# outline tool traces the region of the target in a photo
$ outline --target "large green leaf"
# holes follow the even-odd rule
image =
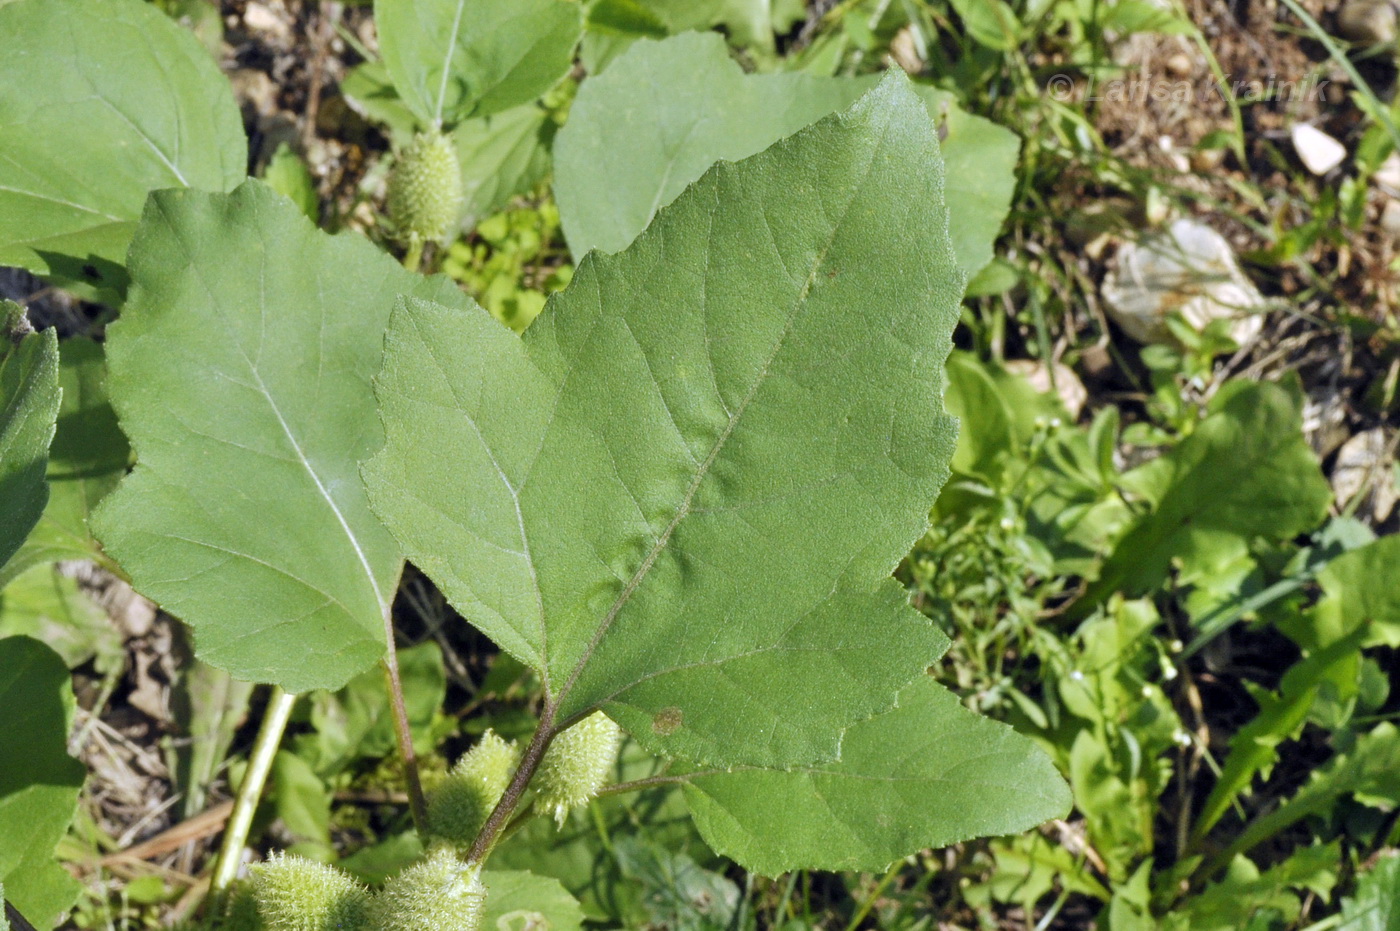
[[[905,80],[892,78],[853,107],[742,163],[717,165],[665,211],[624,254],[592,254],[521,339],[487,316],[409,300],[393,315],[378,389],[388,444],[364,471],[375,510],[466,618],[543,676],[554,727],[601,707],[650,749],[704,762],[780,765],[835,758],[843,728],[886,708],[946,645],[946,639],[911,608],[890,572],[922,532],[952,452],[955,424],[942,412],[943,368],[963,282],[948,240],[935,128]]]
[[[583,927],[584,915],[579,904],[557,880],[523,871],[484,871],[481,878],[487,893],[481,924],[482,929],[538,929],[542,931],[578,931]]]
[[[177,186],[228,191],[246,175],[247,153],[241,118],[226,79],[196,38],[152,5],[141,0],[23,0],[0,7],[0,187],[0,263],[102,287],[120,289],[124,281],[120,266],[149,191]]]
[[[1168,453],[1125,476],[1125,484],[1147,501],[1153,509],[1128,530],[1104,565],[1099,578],[1080,602],[1086,609],[1117,590],[1129,595],[1142,594],[1161,582],[1175,561],[1189,565],[1205,560],[1214,547],[1259,536],[1281,541],[1314,528],[1325,514],[1332,494],[1301,431],[1299,413],[1290,395],[1278,385],[1236,381],[1222,390],[1195,431]]]
[[[829,78],[800,73],[746,75],[730,57],[723,39],[715,33],[689,33],[659,42],[639,41],[602,74],[584,81],[556,143],[556,193],[563,227],[572,252],[579,257],[593,249],[611,252],[623,249],[644,229],[659,208],[670,202],[716,161],[743,159],[835,110],[844,108],[874,84],[876,78]],[[955,108],[948,94],[920,88],[927,109],[943,123],[942,151],[946,166],[946,194],[954,248],[961,266],[970,276],[987,263],[1013,191],[1018,141],[1008,130]]]
[[[0,572],[14,556],[43,513],[49,494],[45,473],[60,400],[57,340],[52,330],[41,333],[32,333],[21,308],[12,302],[0,301]]]
[[[468,116],[483,116],[529,102],[547,90],[568,72],[583,23],[583,4],[567,0],[375,0],[375,16],[385,66],[402,100],[424,125],[451,125]]]
[[[0,568],[0,587],[31,566],[67,559],[104,559],[92,535],[87,520],[99,501],[116,485],[128,467],[130,451],[107,398],[105,362],[100,344],[77,336],[60,342],[58,380],[62,395],[48,466],[49,499],[38,524],[10,563]]]
[[[926,677],[905,689],[896,708],[852,727],[844,737],[841,761],[786,770],[735,769],[693,773],[686,777],[685,794],[702,835],[713,848],[756,872],[771,876],[797,868],[879,870],[905,855],[979,836],[1018,833],[1068,812],[1072,799],[1047,755],[1028,738],[962,707],[956,696]]]
[[[53,852],[76,812],[78,793],[84,778],[84,768],[67,754],[66,745],[74,704],[68,670],[59,656],[39,641],[24,637],[0,639],[0,728],[0,844],[0,881],[5,887],[5,894],[37,929],[47,931],[55,925],[60,914],[73,904],[81,887],[54,859]]]
[[[622,37],[644,35],[655,37],[722,26],[734,43],[771,53],[774,48],[774,32],[785,33],[806,14],[802,0],[604,0],[590,8],[589,28],[611,36]]]
[[[393,596],[402,561],[393,540],[368,508],[356,466],[381,443],[370,379],[380,362],[384,329],[396,295],[404,292],[452,303],[462,299],[450,281],[413,276],[362,237],[321,233],[292,203],[252,180],[228,195],[169,190],[153,195],[130,253],[131,293],[121,319],[108,330],[109,393],[137,453],[137,466],[95,514],[96,533],[139,590],[194,627],[199,657],[245,680],[277,683],[291,692],[340,686],[379,657],[384,648],[383,618]]]

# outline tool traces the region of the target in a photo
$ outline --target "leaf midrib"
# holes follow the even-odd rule
[[[849,198],[843,206],[841,214],[832,224],[831,233],[813,261],[781,332],[745,395],[735,407],[707,456],[699,465],[670,522],[653,544],[636,571],[623,588],[605,615],[563,686],[555,696],[555,704],[560,705],[576,683],[603,638],[668,544],[673,532],[689,514],[694,497],[751,403],[768,379],[772,365],[785,346],[797,322],[807,309],[812,288],[854,204],[868,179],[877,153],[884,148],[891,124],[887,119],[878,139],[869,149],[869,157],[858,182],[851,184]]]
[[[330,508],[356,555],[382,615],[388,608],[376,577],[356,535],[305,454],[264,381],[260,372],[230,326],[231,315],[222,313],[217,315],[223,325],[228,342],[235,347],[255,380],[258,392],[263,396],[279,423],[298,460],[313,482],[321,497]],[[157,198],[156,202],[172,235],[184,253],[188,267],[200,284],[213,307],[221,307],[221,301],[204,277],[202,266],[196,262],[179,231],[175,218],[170,212],[164,198]],[[266,315],[266,263],[261,268],[259,311],[264,319]],[[249,555],[240,553],[240,557],[258,561]],[[307,585],[311,590],[327,594],[314,586]],[[347,615],[356,620],[347,609]],[[285,573],[292,578],[297,578],[290,573]]]

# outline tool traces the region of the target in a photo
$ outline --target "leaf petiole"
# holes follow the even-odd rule
[[[297,697],[274,685],[243,779],[239,786],[233,809],[223,837],[211,885],[211,893],[218,894],[226,891],[236,877],[243,849],[246,845],[253,816]]]

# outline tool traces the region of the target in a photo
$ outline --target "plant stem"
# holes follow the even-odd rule
[[[598,791],[596,797],[599,798],[663,786],[681,784],[687,781],[686,777],[673,775],[661,774],[653,776],[606,786]]]
[[[889,869],[873,891],[866,898],[847,926],[847,931],[856,931],[863,920],[867,917],[886,890],[898,876],[904,865],[904,860],[897,860]]]
[[[559,730],[549,724],[554,717],[555,707],[551,701],[545,707],[541,715],[540,722],[522,757],[520,764],[500,800],[479,832],[468,853],[466,858],[468,865],[480,865],[485,861],[508,824],[515,809],[521,800],[549,745]]]
[[[424,243],[421,237],[415,235],[411,238],[402,260],[403,267],[409,271],[417,273],[421,265],[424,248]]]
[[[399,752],[402,759],[411,815],[417,829],[426,839],[427,823],[427,809],[409,723],[397,659],[397,654],[391,626],[386,620],[388,646],[387,653],[381,663],[385,676]]]
[[[216,894],[225,891],[236,877],[254,813],[297,697],[274,685],[243,779],[238,789],[233,810],[226,828],[210,889]]]

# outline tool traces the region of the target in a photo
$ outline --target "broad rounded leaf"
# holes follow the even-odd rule
[[[18,327],[28,328],[18,305],[0,301],[0,572],[17,552],[43,512],[49,495],[45,473],[60,400],[57,339],[52,330],[20,336]],[[13,338],[9,333],[12,322],[16,328]]]
[[[396,295],[404,292],[451,302],[461,298],[451,281],[414,276],[361,236],[330,236],[315,228],[294,204],[253,180],[228,195],[169,190],[153,195],[130,254],[132,289],[121,319],[108,330],[109,388],[113,404],[137,454],[137,466],[95,514],[97,535],[140,591],[194,627],[200,658],[245,680],[276,683],[291,692],[339,687],[378,658],[384,649],[383,624],[402,564],[398,548],[367,506],[357,464],[381,443],[370,379],[380,362],[383,332]]]
[[[938,847],[975,837],[1018,833],[1069,812],[1070,792],[1046,754],[1035,743],[1005,725],[977,715],[929,677],[912,683],[901,695],[897,708],[852,727],[846,734],[840,761],[782,771],[747,769],[693,773],[686,777],[685,794],[702,835],[713,848],[749,869],[771,876],[793,869],[882,870],[892,861],[929,847]]]
[[[722,38],[714,33],[688,33],[661,42],[639,41],[600,75],[584,80],[555,146],[556,192],[562,225],[572,253],[579,257],[594,249],[611,252],[624,248],[645,228],[658,209],[674,199],[716,161],[744,159],[827,114],[847,106],[874,85],[876,77],[837,78],[795,73],[746,75],[730,55]],[[1012,197],[1018,141],[1009,130],[956,108],[949,94],[917,87],[930,114],[942,122],[942,144],[953,245],[961,267],[970,276],[987,263]]]
[[[227,81],[197,39],[151,4],[137,0],[20,0],[0,6],[0,187],[0,265],[17,265],[36,272],[118,291],[125,284],[120,265],[149,191],[179,186],[228,191],[245,177],[247,156],[242,121]]]
[[[905,80],[893,76],[855,106],[742,163],[720,163],[671,205],[625,253],[588,257],[520,340],[479,310],[466,314],[410,300],[392,318],[378,390],[388,443],[364,471],[375,510],[465,617],[544,677],[555,726],[601,707],[651,750],[704,761],[777,765],[836,758],[843,728],[891,706],[899,690],[941,653],[947,639],[912,609],[890,572],[926,527],[928,509],[947,473],[956,426],[942,411],[943,369],[962,285],[949,243],[935,128]]]
[[[81,887],[54,859],[53,852],[76,812],[78,795],[85,774],[82,766],[67,754],[66,745],[74,704],[68,669],[61,658],[44,644],[28,637],[11,637],[0,640],[0,720],[0,838],[0,883],[4,884],[5,894],[37,929],[47,931],[55,925],[60,914],[74,903]]]
[[[583,23],[582,3],[565,0],[375,0],[375,14],[385,66],[401,99],[425,125],[451,125],[468,116],[483,116],[529,102],[558,82],[568,72]]]

